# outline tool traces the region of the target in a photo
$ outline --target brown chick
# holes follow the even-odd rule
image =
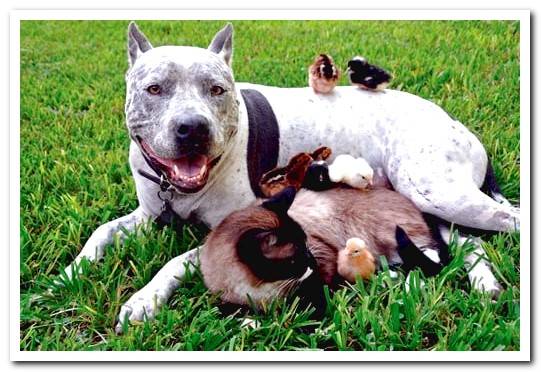
[[[346,243],[346,248],[338,252],[337,268],[340,275],[349,282],[355,282],[357,277],[359,277],[365,280],[369,279],[376,271],[376,265],[374,256],[372,254],[367,248],[365,241],[359,238],[350,238]]]
[[[286,188],[292,185],[297,191],[301,188],[306,172],[313,159],[311,155],[307,153],[299,153],[292,158],[286,167],[275,168],[264,174],[261,178],[259,185],[262,192],[266,197],[271,197]]]
[[[331,92],[338,82],[340,76],[340,72],[338,68],[335,64],[331,56],[324,54],[320,54],[309,68],[308,76],[309,74],[308,82],[309,86],[313,88],[314,92],[323,94]]]
[[[323,146],[318,148],[310,154],[308,153],[300,153],[291,158],[287,166],[275,168],[262,175],[259,183],[260,189],[265,197],[271,197],[288,187],[292,186],[298,191],[303,185],[304,180],[307,174],[307,170],[314,161],[323,161],[331,155],[332,151],[330,148]]]

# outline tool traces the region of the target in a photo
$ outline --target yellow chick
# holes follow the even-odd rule
[[[328,93],[332,91],[336,85],[340,77],[340,73],[331,56],[325,54],[321,54],[316,57],[313,64],[309,67],[308,74],[308,85],[317,93]]]
[[[340,275],[349,282],[355,282],[357,277],[359,277],[365,280],[371,277],[376,272],[376,264],[374,256],[372,254],[367,248],[365,241],[359,238],[350,238],[346,243],[346,247],[338,253],[337,267],[339,275]]]
[[[366,160],[362,158],[356,158],[350,155],[344,154],[338,156],[328,168],[329,177],[332,182],[339,183],[344,183],[354,188],[361,189],[365,189],[372,185],[373,182],[374,172]]]

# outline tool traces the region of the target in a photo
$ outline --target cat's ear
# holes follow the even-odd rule
[[[275,270],[275,266],[269,263],[269,261],[263,251],[268,244],[274,244],[275,238],[273,232],[267,230],[257,229],[251,229],[242,234],[237,244],[237,254],[241,261],[246,264],[255,275],[259,278],[266,281],[271,281],[278,280],[277,274],[281,274]]]
[[[263,207],[277,214],[281,215],[286,214],[288,210],[292,204],[295,198],[296,194],[296,190],[293,186],[289,186],[271,198],[261,204]]]

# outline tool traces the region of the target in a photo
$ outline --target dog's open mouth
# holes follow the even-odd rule
[[[155,168],[159,168],[164,174],[170,183],[181,192],[189,193],[193,193],[202,189],[207,182],[209,176],[209,172],[212,166],[216,163],[219,158],[210,161],[208,156],[200,154],[193,154],[182,156],[176,159],[162,158],[157,155],[144,141],[140,140],[141,147]]]

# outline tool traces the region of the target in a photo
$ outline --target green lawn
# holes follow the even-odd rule
[[[485,247],[505,290],[497,302],[470,290],[462,258],[471,247],[451,245],[455,259],[443,274],[406,294],[403,278],[392,281],[386,272],[371,281],[340,290],[331,298],[325,319],[312,335],[298,331],[307,321],[306,313],[296,313],[280,302],[255,316],[262,324],[258,329],[241,328],[237,318],[224,318],[216,311],[217,299],[207,292],[198,273],[187,280],[154,322],[132,327],[126,335],[114,335],[115,318],[123,302],[148,282],[167,260],[198,245],[204,233],[196,227],[185,227],[182,233],[146,227],[141,237],[129,236],[125,245],[108,247],[104,261],[86,266],[85,273],[72,284],[48,295],[44,292],[62,268],[71,262],[96,227],[133,210],[138,204],[127,161],[129,141],[124,124],[124,74],[127,67],[126,30],[128,22],[48,21],[21,21],[21,248],[21,332],[20,349],[24,350],[292,350],[311,348],[338,350],[519,350],[519,340],[519,234],[500,234],[487,239]],[[329,52],[342,67],[354,55],[361,54],[392,72],[395,78],[390,88],[407,91],[435,101],[479,136],[493,160],[496,174],[505,195],[516,204],[519,198],[519,23],[467,21],[439,22],[237,21],[235,25],[234,71],[236,80],[280,86],[305,86],[307,67],[318,52]],[[155,46],[166,44],[207,46],[214,34],[225,22],[145,21],[138,24]]]

